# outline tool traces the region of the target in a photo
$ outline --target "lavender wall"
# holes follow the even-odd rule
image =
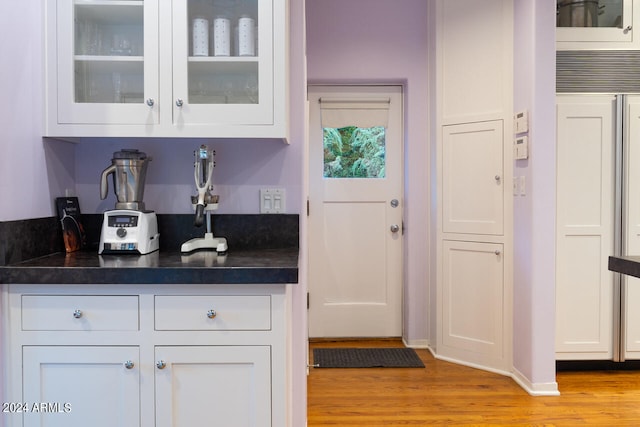
[[[220,195],[219,213],[259,213],[259,189],[265,187],[281,187],[287,190],[286,213],[300,213],[301,188],[300,181],[301,173],[299,140],[292,140],[290,146],[279,140],[150,139],[124,139],[87,140],[75,146],[76,176],[75,187],[83,212],[97,213],[114,208],[115,200],[110,178],[108,199],[99,200],[99,183],[102,170],[111,164],[113,152],[125,148],[137,148],[152,157],[147,174],[144,201],[147,208],[164,214],[193,212],[189,197],[196,194],[193,163],[193,151],[203,143],[216,150],[216,166],[213,177],[214,193]]]
[[[516,372],[530,382],[534,391],[542,393],[553,392],[558,388],[555,382],[555,168],[556,161],[555,124],[555,3],[530,0],[515,0],[515,22],[515,70],[514,106],[516,111],[527,109],[530,114],[530,130],[529,135],[530,155],[528,160],[519,160],[515,162],[514,176],[526,176],[527,196],[514,198],[514,347],[513,362]]]
[[[429,202],[428,197],[429,175],[427,63],[427,3],[423,0],[405,0],[401,2],[385,0],[324,0],[320,1],[307,1],[306,9],[307,21],[307,59],[309,83],[348,83],[353,84],[374,83],[389,83],[404,85],[405,147],[405,247],[404,251],[405,265],[405,307],[404,338],[412,345],[426,345],[428,338],[428,304],[429,250],[428,246]]]
[[[44,144],[41,137],[43,117],[43,90],[42,55],[43,19],[41,2],[27,2],[18,8],[14,2],[0,2],[0,51],[3,66],[0,72],[0,90],[5,101],[0,104],[0,192],[0,221],[52,216],[53,212],[53,195],[64,194],[64,189],[73,185],[73,149],[69,144],[58,142]]]

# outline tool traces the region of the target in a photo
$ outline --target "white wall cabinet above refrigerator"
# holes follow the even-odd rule
[[[558,50],[588,50],[611,49],[638,49],[640,45],[640,2],[636,0],[609,0],[591,1],[557,0],[557,29],[556,34],[557,46]]]
[[[174,137],[287,138],[287,100],[288,0],[124,0],[114,1],[60,0],[46,3],[46,94],[45,135],[53,137]]]

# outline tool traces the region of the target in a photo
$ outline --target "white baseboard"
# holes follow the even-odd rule
[[[512,379],[526,391],[533,396],[556,396],[560,395],[557,382],[541,383],[531,383],[529,379],[524,376],[521,372],[514,368],[514,370],[511,375]]]
[[[406,347],[420,349],[430,349],[429,340],[423,339],[425,340],[412,340],[408,341],[403,337],[402,339],[403,343]]]
[[[434,358],[457,364],[495,373],[501,375],[510,377],[522,388],[528,393],[533,396],[556,396],[560,395],[557,382],[541,383],[533,383],[519,371],[513,367],[513,372],[510,372],[488,368],[484,366],[469,363],[459,360],[438,355],[430,345],[428,340],[418,340],[406,341],[403,337],[403,343],[408,347],[413,348],[428,349]]]

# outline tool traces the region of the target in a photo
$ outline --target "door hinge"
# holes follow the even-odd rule
[[[309,310],[310,306],[310,295],[308,291],[307,293],[307,310]]]
[[[311,215],[310,214],[310,203],[309,199],[307,199],[306,204],[307,216]]]

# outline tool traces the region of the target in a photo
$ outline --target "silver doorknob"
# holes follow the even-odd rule
[[[130,360],[127,360],[124,364],[125,368],[128,369],[132,369],[134,367],[134,363]]]
[[[215,318],[217,315],[216,311],[212,309],[210,310],[208,310],[207,315],[208,318],[211,319]]]
[[[164,369],[166,366],[166,362],[162,360],[159,360],[156,364],[157,368],[160,369]]]
[[[146,104],[150,107],[152,107],[153,106],[155,102],[153,98],[149,98],[146,100]]]
[[[73,312],[73,317],[77,319],[81,318],[83,314],[81,310],[77,309]]]
[[[182,107],[183,105],[183,100],[179,98],[176,101],[176,106],[178,107]]]
[[[390,231],[393,233],[397,233],[400,229],[399,225],[395,224],[394,224],[390,226]]]

